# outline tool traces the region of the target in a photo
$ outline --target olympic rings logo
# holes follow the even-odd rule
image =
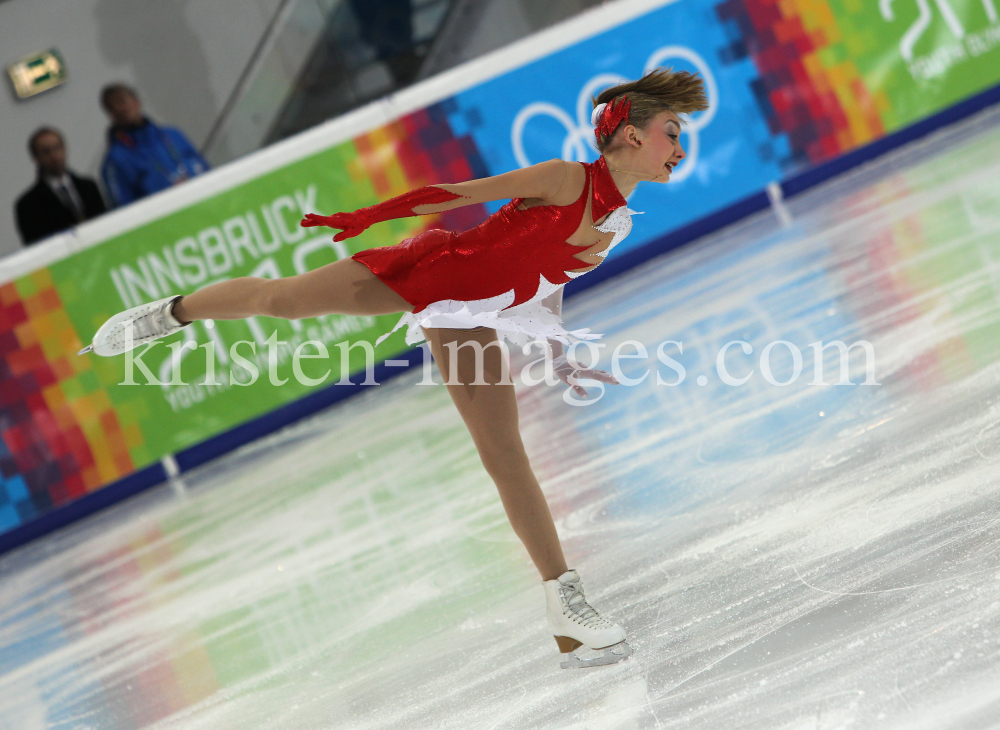
[[[586,162],[598,152],[590,118],[592,110],[591,96],[608,87],[622,83],[622,77],[613,74],[603,73],[592,78],[583,86],[577,99],[575,120],[561,108],[548,102],[534,102],[524,107],[514,119],[511,130],[511,140],[513,152],[518,164],[523,168],[532,165],[524,149],[523,136],[527,123],[536,116],[548,116],[560,123],[566,131],[560,154],[562,159]],[[688,48],[674,45],[663,47],[654,51],[645,63],[644,73],[648,73],[670,59],[682,59],[692,64],[704,80],[709,108],[691,119],[682,132],[688,135],[687,156],[671,175],[671,182],[681,182],[694,172],[700,150],[700,133],[714,118],[718,102],[718,86],[710,67],[699,54]]]

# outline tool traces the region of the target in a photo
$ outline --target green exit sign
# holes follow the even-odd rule
[[[66,81],[66,70],[62,59],[57,50],[53,49],[27,56],[8,66],[7,70],[13,84],[16,93],[19,98],[27,98],[59,85]]]

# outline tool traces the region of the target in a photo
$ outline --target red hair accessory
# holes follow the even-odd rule
[[[610,104],[606,105],[601,114],[599,122],[595,128],[595,136],[598,142],[601,142],[601,137],[610,138],[619,125],[623,121],[627,122],[630,108],[630,102],[626,96],[613,100]]]

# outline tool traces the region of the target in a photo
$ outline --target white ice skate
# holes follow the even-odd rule
[[[632,654],[632,649],[625,640],[626,636],[622,628],[602,618],[596,610],[586,602],[580,577],[575,570],[569,570],[558,578],[543,582],[546,595],[548,624],[565,659],[559,665],[565,669],[605,665],[620,662]],[[575,651],[582,646],[594,650],[603,650],[603,655],[590,659],[582,659],[576,656]]]
[[[117,355],[160,338],[174,334],[190,323],[182,324],[172,316],[172,304],[182,295],[177,295],[138,306],[115,315],[105,322],[94,335],[92,343],[79,351],[79,355],[92,351],[98,355],[107,357]]]

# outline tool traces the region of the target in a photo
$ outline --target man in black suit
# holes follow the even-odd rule
[[[38,179],[35,185],[24,193],[15,204],[17,225],[25,245],[33,243],[99,215],[107,209],[95,182],[91,179],[79,177],[66,168],[66,152],[62,135],[54,129],[44,126],[34,132],[29,139],[29,151],[38,168]]]

